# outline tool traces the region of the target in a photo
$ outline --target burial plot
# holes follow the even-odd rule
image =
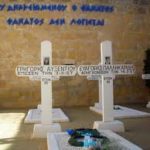
[[[150,114],[145,112],[140,111],[126,107],[118,105],[114,105],[113,110],[114,119],[115,118],[126,118],[141,117],[150,116]],[[104,87],[102,87],[102,77],[99,73],[99,75],[88,75],[87,78],[89,80],[98,80],[99,89],[99,102],[94,104],[96,105],[92,107],[90,107],[90,111],[91,110],[97,113],[101,114],[103,113],[102,106],[103,99]],[[110,43],[111,42],[107,42],[110,46],[108,49],[107,46],[104,45],[108,45],[105,42],[101,43],[101,65],[112,65],[113,68],[112,59],[113,61],[112,54],[112,47]],[[109,88],[107,86],[107,89],[111,89],[110,90],[112,94],[113,91],[113,81],[115,78],[115,72],[111,75],[112,79],[109,85]],[[134,73],[133,70],[134,69],[132,65],[128,66],[120,65],[118,65],[118,69],[120,66],[120,70],[123,67],[128,67],[127,69],[130,71],[130,70],[132,71],[127,74],[129,75],[131,72],[131,76]],[[122,75],[127,75],[126,74],[126,73],[124,74],[122,71]],[[110,93],[108,92],[110,91],[106,90],[107,93]],[[113,97],[113,94],[110,95]],[[110,96],[109,99],[111,98]]]
[[[102,41],[101,48],[103,49],[102,54],[105,60],[106,61],[102,60],[105,64],[102,63],[102,65],[82,65],[78,67],[78,74],[82,76],[94,76],[98,78],[101,78],[102,85],[102,107],[103,121],[101,122],[95,122],[94,125],[95,128],[110,129],[117,132],[124,132],[124,126],[122,122],[115,120],[114,121],[113,106],[113,80],[115,75],[127,75],[134,74],[134,66],[129,64],[123,64],[111,65],[112,61],[112,43],[109,41],[104,41],[103,43]]]
[[[47,137],[48,150],[84,150],[88,148],[79,147],[75,147],[68,144],[69,136],[67,133],[63,132],[61,133],[51,133],[51,134],[49,133]],[[100,130],[100,133],[104,136],[105,136],[109,139],[110,143],[108,145],[109,149],[112,150],[141,150],[143,149],[134,144],[122,137],[117,134],[112,132],[113,131],[107,130]]]
[[[41,121],[41,113],[42,107],[41,109],[42,104],[42,101],[41,100],[41,105],[38,105],[37,109],[30,109],[27,114],[24,122],[27,123],[40,123]],[[41,45],[41,66],[46,65],[46,66],[48,65],[52,65],[52,50],[51,45],[49,48],[45,49],[44,41]],[[53,108],[52,111],[53,118],[53,122],[68,122],[69,120],[69,119],[66,115],[62,110],[63,109],[57,108]],[[30,80],[35,81],[41,81],[41,77],[39,76],[34,75],[30,75],[29,78]],[[59,77],[57,76],[52,76],[52,80],[59,80]],[[42,84],[41,87],[42,89]]]
[[[53,123],[53,122],[52,118],[55,116],[52,116],[52,81],[54,80],[58,80],[60,76],[74,76],[76,73],[76,67],[72,65],[71,66],[63,65],[52,65],[52,57],[51,44],[49,41],[45,41],[41,43],[41,47],[42,65],[36,66],[18,66],[16,69],[16,75],[20,77],[28,77],[32,79],[40,79],[41,83],[41,110],[40,114],[41,118],[40,124],[35,124],[34,126],[33,137],[46,137],[47,133],[50,132],[60,132],[61,130],[61,128],[59,124]]]

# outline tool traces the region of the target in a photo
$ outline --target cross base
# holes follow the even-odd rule
[[[150,113],[145,112],[134,109],[127,107],[118,105],[114,105],[115,108],[118,108],[113,110],[114,116],[115,119],[126,118],[130,118],[145,117],[150,117]],[[95,103],[95,105],[91,107],[90,106],[90,110],[99,114],[102,115],[103,111],[102,113],[102,107],[101,103]],[[147,105],[147,108],[150,108],[150,101]]]
[[[99,121],[95,121],[93,127],[94,129],[101,130],[111,130],[115,132],[124,132],[125,131],[123,122],[116,120],[112,121],[105,122]]]
[[[150,100],[146,106],[148,108],[150,108]]]
[[[52,123],[54,124],[45,125],[41,124],[35,124],[34,126],[33,133],[32,137],[35,138],[47,138],[47,133],[51,132],[49,133],[57,132],[61,132],[61,128],[60,124],[56,123]]]
[[[37,123],[35,124],[41,123],[41,109],[30,109],[27,114],[25,118],[24,123]],[[69,119],[63,111],[62,109],[58,108],[53,108],[52,111],[52,121],[55,123],[65,122],[69,122]]]

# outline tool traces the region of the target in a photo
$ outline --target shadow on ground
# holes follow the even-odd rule
[[[33,124],[24,124],[24,121],[23,123],[26,113],[26,111],[22,110],[1,110],[0,113],[0,130],[1,128],[0,135],[0,150],[46,150],[47,148],[47,143],[46,139],[32,139]]]

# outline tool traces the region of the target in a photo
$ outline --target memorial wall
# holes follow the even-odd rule
[[[19,108],[36,107],[39,102],[40,104],[40,81],[32,81],[27,78],[20,78],[16,76],[15,69],[17,65],[40,65],[41,63],[40,57],[41,53],[41,41],[48,40],[52,42],[52,65],[88,65],[92,64],[95,65],[100,63],[100,43],[105,40],[109,40],[112,41],[113,47],[113,64],[134,64],[136,68],[136,74],[133,76],[116,76],[114,83],[114,99],[116,104],[123,104],[146,103],[150,97],[150,90],[145,85],[142,76],[146,49],[150,48],[150,0],[41,0],[8,0],[0,3],[0,108]],[[53,102],[54,106],[67,107],[93,105],[98,99],[98,81],[91,81],[86,78],[77,75],[73,77],[61,77],[59,81],[53,81]]]

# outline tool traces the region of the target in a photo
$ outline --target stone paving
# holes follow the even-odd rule
[[[47,146],[46,139],[32,139],[33,124],[25,124],[23,123],[27,110],[0,110],[0,150],[47,150]],[[121,135],[130,141],[136,144],[145,150],[149,150],[150,148],[150,118],[145,118],[125,119],[121,119],[124,123],[125,124],[126,132],[122,134]],[[66,123],[61,123],[63,131],[64,131],[68,128],[79,128],[83,127],[92,128],[94,120],[101,120],[101,116],[90,111],[88,107],[75,107],[73,108],[65,108],[63,109],[70,119],[70,122]],[[150,109],[147,109],[141,106],[134,106],[133,108],[144,111],[149,112],[150,112]]]

